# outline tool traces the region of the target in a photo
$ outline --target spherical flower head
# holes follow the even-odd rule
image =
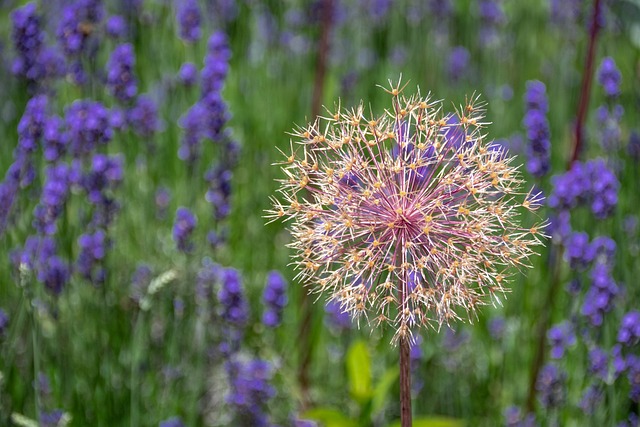
[[[604,57],[598,71],[598,80],[605,92],[606,96],[614,98],[620,94],[620,90],[621,74],[617,67],[613,58],[609,57]]]
[[[336,111],[293,133],[294,138],[281,166],[285,177],[267,217],[290,221],[299,279],[308,284],[313,292],[325,292],[354,318],[364,317],[395,328],[396,338],[409,337],[420,327],[430,325],[437,328],[461,317],[461,312],[471,313],[488,299],[495,301],[505,292],[511,266],[525,267],[535,245],[542,245],[544,224],[527,228],[520,226],[518,212],[522,209],[536,210],[540,203],[535,193],[521,193],[522,178],[505,151],[490,149],[491,143],[484,140],[482,109],[475,98],[455,114],[441,114],[441,103],[416,95],[405,98],[399,85],[390,84],[392,108],[379,117],[365,118],[363,105],[347,111]]]

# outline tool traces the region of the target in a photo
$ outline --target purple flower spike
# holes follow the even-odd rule
[[[191,211],[185,207],[179,207],[176,214],[175,222],[173,228],[173,238],[177,245],[178,249],[183,252],[189,252],[193,249],[193,245],[190,240],[192,234],[197,224],[197,219]]]
[[[124,17],[119,15],[114,15],[109,17],[107,21],[105,26],[107,35],[112,38],[117,39],[124,37],[127,31],[127,26]]]
[[[574,345],[576,342],[576,337],[572,326],[567,322],[560,323],[562,324],[554,325],[547,333],[547,337],[552,347],[551,350],[551,357],[554,359],[558,359],[562,358],[567,347]]]
[[[266,285],[263,294],[263,301],[265,308],[262,319],[263,324],[268,327],[273,328],[279,326],[282,320],[282,312],[288,301],[286,291],[287,287],[287,283],[282,275],[276,271],[271,271],[268,275]]]
[[[618,341],[626,346],[630,346],[634,345],[638,343],[640,339],[640,312],[636,311],[631,311],[625,314],[621,322],[620,328],[618,332]]]
[[[197,0],[179,0],[178,6],[177,17],[179,29],[179,35],[181,39],[187,42],[194,42],[200,39],[202,34],[201,26],[201,14]]]
[[[195,64],[187,62],[182,64],[178,74],[179,80],[186,86],[192,86],[196,84],[198,79],[198,70]]]
[[[134,74],[135,57],[133,47],[130,43],[118,45],[111,55],[107,64],[107,87],[113,96],[120,101],[124,103],[131,101],[137,95],[137,83]]]
[[[529,144],[527,147],[527,169],[533,176],[538,177],[544,176],[550,170],[550,151],[551,147],[550,138],[549,124],[546,117],[548,109],[548,104],[545,84],[539,81],[529,81],[527,84],[527,91],[525,95],[525,102],[527,109],[523,122],[527,131],[527,137]]]
[[[538,376],[536,384],[536,389],[538,392],[538,396],[544,408],[549,409],[556,408],[562,405],[565,399],[565,388],[566,374],[558,369],[558,367],[552,364],[546,364],[541,370]]]
[[[606,96],[613,98],[617,97],[620,93],[621,74],[617,67],[613,58],[609,57],[604,57],[598,71],[598,80],[605,92]]]

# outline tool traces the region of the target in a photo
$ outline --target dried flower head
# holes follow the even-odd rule
[[[396,331],[395,338],[411,338],[415,329],[428,325],[437,328],[466,313],[470,319],[476,308],[488,299],[497,302],[512,274],[511,267],[526,267],[534,246],[543,244],[545,222],[527,229],[519,224],[521,210],[535,211],[540,205],[541,195],[532,191],[524,194],[520,188],[523,182],[517,167],[504,149],[485,140],[483,109],[476,96],[456,113],[443,113],[441,104],[418,94],[406,98],[399,81],[396,85],[388,83],[393,107],[380,116],[365,118],[363,103],[350,110],[337,109],[304,128],[297,129],[281,167],[285,176],[266,218],[290,221],[298,276],[316,292],[326,292],[357,320],[363,315],[369,320],[392,325]]]

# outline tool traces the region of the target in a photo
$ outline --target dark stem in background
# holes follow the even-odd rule
[[[559,287],[560,277],[560,266],[562,254],[562,247],[557,247],[550,254],[551,269],[553,273],[540,318],[539,328],[537,332],[537,343],[529,381],[529,387],[526,405],[527,413],[535,410],[536,386],[537,378],[545,359],[546,341],[546,333],[549,327],[552,309]],[[567,169],[577,160],[582,150],[584,139],[584,124],[589,101],[593,75],[593,66],[597,36],[600,29],[599,21],[601,0],[594,0],[587,53],[579,98],[577,117],[575,127],[575,139]]]
[[[324,91],[325,77],[330,46],[329,39],[332,23],[332,17],[333,0],[322,0],[321,7],[320,35],[317,46],[315,75],[311,109],[312,120],[314,120],[320,113]],[[313,314],[311,297],[303,290],[300,300],[300,304],[302,315],[299,332],[299,339],[302,344],[300,351],[300,365],[298,374],[298,378],[301,390],[302,404],[303,409],[309,406],[309,371],[313,350],[313,339],[311,331],[312,319]]]
[[[575,137],[572,154],[569,163],[569,168],[573,162],[577,160],[581,152],[584,141],[584,124],[588,107],[593,75],[593,65],[596,47],[596,41],[600,28],[599,20],[600,16],[600,8],[601,0],[594,0],[594,2],[587,53],[582,81],[575,127]]]

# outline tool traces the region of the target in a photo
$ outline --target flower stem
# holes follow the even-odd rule
[[[401,338],[399,342],[400,354],[400,398],[401,420],[401,427],[412,427],[411,395],[411,378],[410,355],[410,348],[409,337],[406,336]]]
[[[573,162],[577,160],[582,150],[584,139],[583,131],[589,100],[591,85],[593,74],[593,64],[595,52],[596,40],[600,27],[599,23],[600,7],[601,0],[594,0],[593,10],[588,45],[587,53],[582,81],[576,122],[575,127],[575,139],[573,149],[569,163],[569,167]]]

